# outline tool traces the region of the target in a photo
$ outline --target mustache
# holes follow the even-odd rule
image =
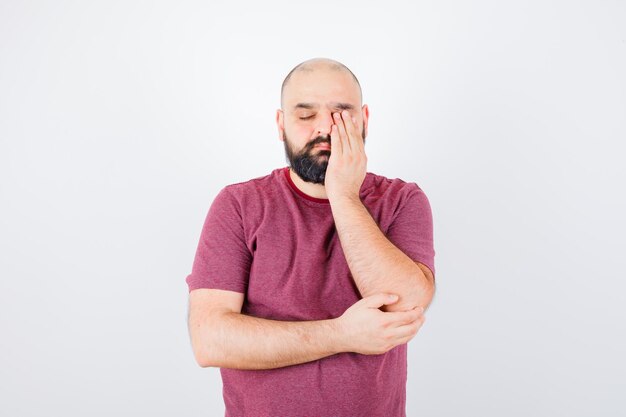
[[[316,138],[307,145],[307,147],[306,151],[310,151],[311,150],[316,146],[320,144],[326,144],[331,145],[331,140],[330,136],[319,136]]]

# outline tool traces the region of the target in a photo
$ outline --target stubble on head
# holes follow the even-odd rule
[[[315,58],[303,62],[294,67],[284,80],[281,89],[281,111],[284,118],[286,111],[292,111],[292,106],[309,108],[316,109],[336,96],[340,104],[356,109],[362,103],[362,93],[358,79],[346,66],[339,62],[328,58]],[[316,149],[315,146],[322,143],[331,144],[329,130],[318,129],[317,134],[324,134],[328,136],[319,136],[304,145],[300,150],[296,149],[287,136],[288,127],[286,122],[281,128],[287,162],[295,173],[305,182],[324,185],[326,171],[331,153],[329,149]],[[365,134],[366,122],[364,119],[361,131],[361,137],[365,144]],[[319,81],[321,88],[320,92],[310,86]],[[317,72],[321,73],[311,80],[310,76]],[[289,103],[289,109],[285,109],[285,103]],[[301,145],[302,140],[298,138],[296,142]],[[333,73],[344,73],[337,77]],[[315,97],[309,101],[309,96]],[[333,83],[337,83],[337,89]]]

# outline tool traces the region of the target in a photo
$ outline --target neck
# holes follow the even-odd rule
[[[289,167],[289,174],[291,179],[298,189],[307,195],[314,198],[323,199],[328,199],[324,185],[320,184],[314,184],[303,180]]]

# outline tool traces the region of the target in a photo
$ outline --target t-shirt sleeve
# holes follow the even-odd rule
[[[417,261],[427,266],[435,277],[435,270],[434,259],[435,253],[433,239],[433,225],[432,214],[430,204],[428,199],[424,192],[416,184],[412,184],[411,191],[408,193],[395,218],[388,229],[387,238],[395,245],[414,261]]]
[[[207,288],[227,290],[244,293],[246,292],[252,258],[245,239],[241,208],[237,200],[226,187],[219,192],[210,207],[203,226],[193,264],[192,271],[186,278],[190,293],[193,289]]]

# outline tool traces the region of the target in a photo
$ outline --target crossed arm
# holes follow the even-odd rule
[[[434,277],[427,267],[412,260],[387,239],[360,200],[360,189],[366,174],[367,159],[364,148],[364,144],[356,125],[356,119],[352,117],[348,111],[344,110],[340,113],[334,113],[334,123],[331,130],[331,153],[326,173],[325,187],[331,206],[336,227],[345,256],[354,280],[363,297],[382,291],[395,293],[401,297],[398,303],[386,307],[387,311],[399,311],[411,309],[417,306],[425,308],[430,304],[434,293]]]
[[[264,319],[241,314],[244,297],[242,293],[213,289],[200,289],[191,291],[189,301],[189,330],[196,361],[201,367],[217,367],[241,369],[271,369],[308,362],[342,352],[353,352],[373,354],[383,353],[400,344],[406,343],[414,337],[424,321],[422,311],[412,308],[419,306],[426,308],[433,296],[433,280],[428,267],[415,263],[386,238],[362,204],[345,202],[332,208],[342,247],[357,287],[364,298],[351,307],[350,320],[343,317],[325,320],[305,321],[281,321]],[[392,304],[381,293],[395,293],[400,299]]]
[[[355,282],[363,298],[382,291],[399,295],[399,302],[382,307],[384,311],[403,311],[412,309],[418,306],[426,309],[432,300],[435,290],[434,279],[429,268],[421,263],[412,260],[392,243],[387,239],[360,200],[344,199],[332,206],[336,227],[346,259]]]
[[[416,309],[400,312],[381,312],[378,307],[394,302],[385,294],[378,294],[359,300],[345,311],[341,317],[323,320],[307,321],[281,321],[259,318],[240,313],[243,300],[243,293],[213,289],[196,289],[190,293],[189,331],[196,360],[200,366],[242,369],[271,369],[308,362],[342,352],[352,352],[370,355],[384,353],[399,345],[407,343],[416,335],[424,320],[423,311]]]
[[[202,367],[218,367],[242,369],[272,369],[316,360],[343,351],[341,334],[338,330],[336,320],[298,321],[281,321],[258,318],[240,313],[244,298],[244,293],[213,289],[198,289],[191,292],[189,298],[189,332],[196,361]]]
[[[326,320],[289,322],[263,319],[241,314],[244,294],[214,289],[200,289],[191,291],[189,301],[189,331],[196,360],[200,366],[245,369],[270,369],[312,361],[341,352],[354,352],[368,354],[383,353],[400,344],[406,343],[416,334],[424,320],[422,312],[431,302],[434,292],[434,279],[428,267],[411,259],[387,239],[360,200],[359,191],[365,175],[365,155],[360,141],[356,140],[356,127],[347,114],[336,115],[331,135],[331,154],[326,176],[326,189],[342,248],[354,280],[363,298],[348,309],[342,317]],[[396,294],[400,299],[395,303],[385,297],[384,293]]]

